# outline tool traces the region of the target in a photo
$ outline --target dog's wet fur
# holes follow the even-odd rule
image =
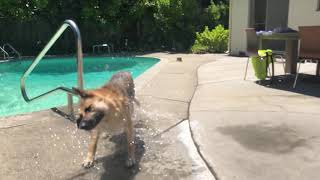
[[[117,132],[122,129],[126,132],[128,145],[128,158],[126,164],[128,167],[132,167],[135,163],[135,149],[133,124],[132,120],[133,108],[133,102],[139,103],[135,98],[135,92],[133,78],[129,72],[120,72],[112,76],[109,82],[100,88],[92,90],[84,90],[73,88],[75,93],[80,96],[79,115],[77,121],[77,125],[79,129],[90,131],[91,136],[90,139],[87,156],[83,163],[84,167],[88,168],[93,165],[97,144],[100,133],[108,133]]]

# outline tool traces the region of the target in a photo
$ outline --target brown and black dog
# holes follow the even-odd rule
[[[120,72],[112,76],[109,82],[100,88],[92,90],[81,90],[73,87],[74,92],[80,96],[79,113],[79,117],[77,120],[77,125],[79,129],[90,131],[91,136],[89,144],[87,156],[82,165],[87,168],[92,167],[100,133],[113,132],[120,130],[125,130],[127,136],[128,148],[128,157],[126,164],[129,168],[135,164],[135,149],[134,138],[135,138],[132,119],[133,109],[133,104],[134,102],[138,103],[135,98],[135,92],[133,78],[129,72]]]

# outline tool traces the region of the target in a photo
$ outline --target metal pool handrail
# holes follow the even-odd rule
[[[0,49],[3,53],[3,58],[6,59],[6,56],[9,57],[9,55],[1,46]]]
[[[100,44],[94,45],[92,46],[93,50],[93,54],[95,54],[95,50],[97,47],[98,51],[97,49],[98,53],[100,53],[100,47],[103,47],[101,48],[106,47],[108,48],[108,53],[109,55],[111,51],[110,50],[110,46],[108,44],[104,43],[105,44]]]
[[[6,46],[10,48],[15,54],[17,54],[19,59],[21,59],[21,55],[20,54],[13,46],[8,43],[4,44],[2,48],[4,51]]]
[[[30,98],[28,96],[26,92],[25,85],[25,81],[26,77],[30,74],[47,52],[53,45],[56,41],[68,27],[70,27],[74,33],[76,39],[77,57],[77,73],[78,71],[77,80],[78,88],[82,90],[84,85],[83,80],[83,61],[82,44],[80,31],[78,27],[74,21],[70,20],[66,20],[57,31],[44,48],[38,55],[29,67],[24,73],[21,78],[20,81],[21,92],[23,97],[26,102],[30,102],[37,99],[45,96],[55,91],[60,90],[67,92],[68,98],[68,110],[72,118],[74,117],[73,114],[73,108],[72,95],[76,95],[75,94],[73,90],[66,87],[61,86],[49,91],[34,97]]]

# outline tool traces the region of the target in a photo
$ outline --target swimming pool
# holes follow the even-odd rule
[[[21,60],[17,61],[4,62],[0,63],[0,116],[5,116],[23,113],[36,111],[53,107],[62,106],[67,104],[66,93],[59,91],[50,95],[30,103],[24,101],[20,91],[20,79],[23,73],[29,66],[32,62],[32,60]],[[113,74],[119,71],[129,71],[133,75],[134,79],[159,61],[158,59],[141,57],[84,57],[83,65],[84,73],[84,85],[85,89],[95,88],[101,86],[110,79]],[[29,96],[33,97],[59,86],[72,87],[77,87],[77,77],[76,62],[75,58],[48,58],[42,60],[26,80],[26,90]]]

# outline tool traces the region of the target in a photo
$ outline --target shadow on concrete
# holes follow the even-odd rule
[[[102,162],[103,166],[105,170],[101,177],[101,180],[109,179],[122,180],[126,180],[133,179],[135,175],[139,172],[139,163],[145,152],[144,144],[145,146],[145,144],[143,140],[141,140],[137,135],[135,139],[136,149],[135,153],[136,159],[136,164],[135,166],[131,168],[127,168],[125,164],[127,157],[127,143],[125,134],[120,134],[122,135],[118,135],[111,137],[110,141],[114,142],[116,145],[116,149],[120,149],[113,154],[114,155],[109,156],[99,159],[97,159],[98,162]]]
[[[293,88],[293,85],[295,76],[291,75],[281,76],[275,76],[273,81],[271,83],[271,80],[266,80],[256,81],[257,84],[262,85],[266,87],[285,91],[288,91],[300,94],[316,97],[320,97],[320,77],[318,77],[314,75],[304,74],[300,74],[297,83],[296,88]]]
[[[236,141],[244,147],[251,150],[268,153],[275,154],[281,154],[288,153],[292,152],[295,148],[300,147],[308,146],[307,139],[299,137],[299,136],[295,130],[291,128],[284,124],[276,126],[272,126],[267,124],[251,124],[249,125],[241,125],[222,127],[217,128],[219,132],[225,135],[230,136]]]
[[[102,170],[97,169],[93,167],[89,169],[83,169],[74,174],[72,177],[68,178],[69,180],[82,179],[97,179],[106,180],[104,179],[113,180],[127,180],[134,179],[135,175],[139,172],[139,163],[145,152],[145,144],[143,140],[136,136],[135,142],[136,144],[136,149],[135,153],[136,157],[136,165],[131,168],[127,168],[125,164],[127,157],[127,150],[126,146],[127,146],[126,136],[123,132],[123,134],[111,136],[110,141],[115,143],[117,150],[112,154],[108,155],[104,157],[98,158],[95,160],[95,164],[98,166],[102,165]]]

